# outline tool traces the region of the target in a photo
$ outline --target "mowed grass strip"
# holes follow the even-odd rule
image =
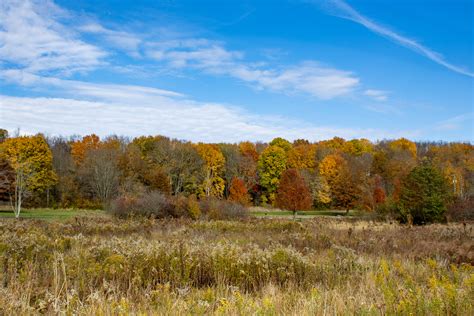
[[[297,211],[296,215],[297,217],[308,218],[319,216],[355,216],[359,214],[355,211],[350,210],[348,214],[346,211],[336,210],[313,210],[311,211]],[[271,210],[269,209],[267,210],[259,208],[257,209],[251,209],[250,213],[254,216],[259,217],[293,217],[293,211],[277,210]]]
[[[27,219],[37,219],[51,221],[61,221],[66,220],[72,218],[76,216],[94,216],[103,215],[105,211],[99,210],[70,209],[61,209],[41,208],[36,209],[28,209],[22,210],[20,214],[20,218]],[[0,219],[6,219],[15,217],[13,211],[7,208],[2,208],[0,211]]]

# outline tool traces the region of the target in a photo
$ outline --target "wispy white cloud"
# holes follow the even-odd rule
[[[255,63],[245,62],[243,52],[227,50],[221,43],[203,39],[186,39],[152,43],[147,51],[148,56],[158,61],[167,63],[171,67],[186,69],[192,68],[201,70],[210,74],[230,76],[251,84],[260,89],[266,89],[289,94],[298,93],[305,93],[321,99],[329,99],[349,94],[358,86],[360,79],[350,72],[324,66],[317,62],[311,61],[303,62],[297,65],[282,67],[270,66],[263,62]]]
[[[410,49],[423,56],[445,67],[450,70],[467,76],[474,77],[474,73],[472,71],[448,62],[442,55],[425,46],[413,39],[403,36],[388,28],[377,23],[360,13],[344,1],[342,0],[325,0],[323,4],[326,4],[325,8],[332,14],[339,17],[350,20],[363,26],[373,32],[390,39],[400,45]]]
[[[12,130],[19,127],[25,132],[43,132],[51,134],[84,134],[95,132],[104,135],[112,133],[133,136],[144,134],[163,134],[178,138],[183,138],[196,141],[238,141],[243,139],[268,141],[277,136],[285,137],[289,139],[305,138],[315,140],[330,138],[336,135],[346,138],[357,138],[362,137],[375,140],[416,134],[406,131],[386,131],[378,129],[350,128],[334,126],[316,126],[306,122],[285,117],[254,115],[240,107],[230,105],[196,101],[178,92],[142,86],[114,84],[103,84],[41,76],[20,70],[10,69],[0,71],[0,79],[30,88],[40,93],[47,93],[62,97],[14,97],[0,94],[0,126]]]
[[[377,129],[350,128],[334,126],[317,126],[303,121],[253,114],[235,106],[196,101],[189,97],[177,92],[135,85],[111,84],[101,84],[77,80],[66,80],[64,75],[95,69],[106,64],[108,55],[105,49],[85,42],[76,31],[102,36],[108,44],[132,54],[145,46],[141,39],[131,33],[109,29],[98,23],[83,24],[69,28],[57,21],[69,14],[48,0],[19,2],[7,0],[0,4],[0,63],[0,80],[25,87],[45,97],[17,97],[0,95],[0,125],[11,130],[20,127],[23,131],[32,133],[41,132],[52,134],[84,134],[96,132],[102,135],[113,133],[133,136],[145,134],[161,134],[198,141],[237,141],[245,139],[267,141],[279,135],[289,139],[304,138],[315,140],[339,136],[347,138],[361,137],[376,139],[415,135],[405,131],[389,132]],[[203,39],[179,39],[154,42],[145,47],[148,58],[174,69],[192,69],[219,76],[228,76],[242,81],[254,87],[288,94],[303,93],[322,99],[329,99],[353,93],[360,84],[359,78],[351,72],[332,68],[313,61],[304,62],[291,66],[270,65],[264,62],[248,62],[243,53],[226,49],[224,43]],[[114,64],[110,67],[127,67]],[[126,38],[122,43],[120,37]]]
[[[103,50],[93,45],[83,42],[75,34],[56,21],[67,13],[50,1],[19,1],[5,0],[0,3],[0,61],[6,62],[33,73],[56,72],[66,74],[93,69],[103,64],[103,58],[108,54]]]
[[[0,78],[6,81],[15,83],[24,86],[33,88],[38,91],[47,92],[55,92],[61,95],[65,95],[75,97],[87,98],[91,100],[97,100],[109,102],[127,102],[131,104],[137,104],[146,103],[151,100],[157,102],[154,98],[167,97],[172,97],[177,98],[184,97],[184,95],[173,91],[133,85],[102,84],[73,80],[67,80],[51,77],[45,77],[36,75],[25,71],[13,69],[5,70],[0,70]]]
[[[438,123],[435,128],[442,131],[458,130],[464,127],[464,125],[469,124],[470,124],[471,129],[471,140],[473,140],[474,142],[474,134],[473,136],[474,130],[473,124],[474,118],[474,113],[470,112],[472,113],[466,113],[456,116],[447,119]]]
[[[388,98],[388,93],[387,91],[371,89],[369,89],[364,91],[364,95],[365,95],[377,101],[386,101]]]
[[[24,133],[34,133],[41,132],[51,135],[65,135],[97,133],[102,136],[113,134],[132,136],[148,134],[161,134],[177,138],[195,141],[218,142],[237,142],[243,140],[259,140],[268,141],[278,136],[293,140],[299,138],[306,138],[310,140],[318,140],[330,138],[336,135],[346,138],[364,137],[372,140],[416,135],[407,131],[389,132],[377,129],[343,128],[332,126],[316,126],[300,121],[294,121],[284,118],[253,115],[237,107],[219,104],[198,102],[180,98],[148,96],[148,102],[138,104],[125,100],[118,102],[107,101],[107,97],[102,101],[88,101],[71,98],[35,98],[0,95],[0,126],[12,131],[19,127]]]
[[[105,27],[97,22],[91,22],[81,25],[77,28],[80,32],[94,34],[102,37],[113,47],[124,51],[130,55],[134,57],[140,57],[140,46],[143,42],[142,38],[138,35],[130,32],[114,30]]]

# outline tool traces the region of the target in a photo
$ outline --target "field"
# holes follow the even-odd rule
[[[67,209],[53,209],[41,208],[39,209],[27,209],[21,211],[21,218],[32,219],[37,219],[49,221],[63,221],[78,216],[99,216],[105,212],[98,210],[89,210]],[[3,206],[0,210],[0,218],[14,218],[14,214],[11,209]]]
[[[474,311],[474,260],[473,227],[454,224],[410,227],[387,223],[375,223],[349,218],[314,217],[300,222],[287,219],[254,217],[241,221],[146,220],[140,219],[120,221],[107,216],[78,211],[68,220],[61,211],[60,220],[0,219],[0,281],[0,314],[51,313],[84,314],[223,314],[295,315],[354,314],[446,314],[471,315]]]

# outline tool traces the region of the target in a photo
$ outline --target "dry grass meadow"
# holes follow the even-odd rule
[[[207,314],[226,315],[379,315],[383,314],[422,315],[472,315],[474,311],[474,234],[472,225],[454,224],[413,227],[351,219],[317,217],[298,222],[288,219],[251,218],[238,221],[147,220],[141,219],[119,220],[106,216],[88,216],[58,221],[1,219],[0,224],[0,315],[33,314],[124,315],[128,314],[195,315]]]

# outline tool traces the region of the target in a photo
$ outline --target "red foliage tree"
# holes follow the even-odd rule
[[[385,191],[380,187],[376,187],[374,190],[373,196],[375,204],[378,205],[378,204],[382,204],[385,202],[386,196]]]
[[[310,191],[302,176],[300,174],[296,169],[288,169],[282,174],[277,192],[276,205],[281,208],[293,211],[293,214],[296,215],[296,211],[301,210],[307,210],[311,208],[312,204],[312,199]]]
[[[229,200],[231,200],[240,203],[244,205],[248,205],[250,201],[248,191],[243,180],[239,178],[235,177],[231,180],[231,185],[229,191]]]

